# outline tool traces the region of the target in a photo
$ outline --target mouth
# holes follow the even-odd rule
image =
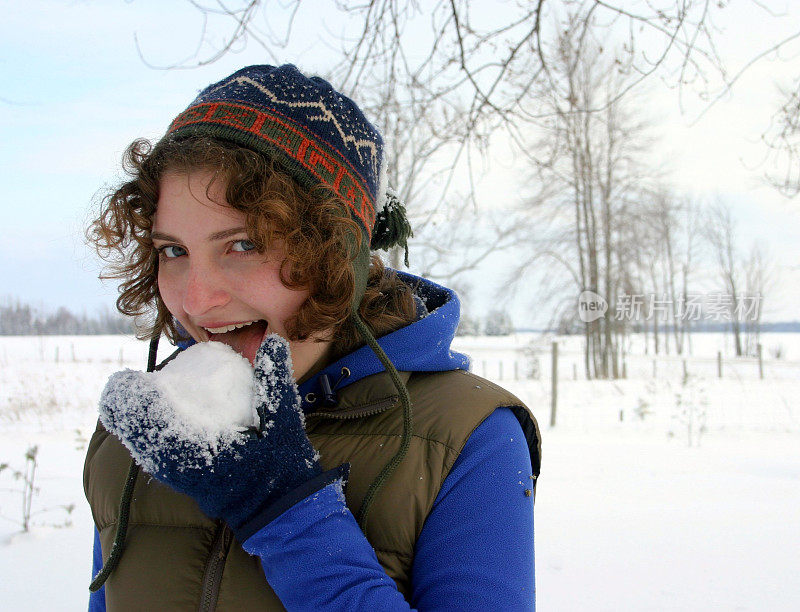
[[[268,332],[269,326],[266,320],[256,320],[215,327],[203,327],[209,336],[208,341],[220,342],[229,346],[248,360],[252,366],[253,365],[257,351]]]

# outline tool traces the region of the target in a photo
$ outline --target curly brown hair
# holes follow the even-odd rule
[[[138,338],[157,338],[163,331],[172,342],[180,339],[176,322],[161,298],[158,289],[158,258],[150,234],[159,196],[160,179],[168,172],[213,171],[212,181],[224,181],[226,203],[245,214],[248,237],[262,253],[277,239],[284,241],[286,256],[280,271],[281,282],[288,288],[307,288],[310,296],[285,326],[291,340],[305,340],[320,332],[332,330],[332,351],[334,358],[347,354],[364,342],[348,316],[355,286],[352,262],[361,239],[361,230],[338,197],[321,187],[310,191],[305,189],[270,159],[253,150],[222,140],[202,137],[178,140],[166,138],[154,145],[143,139],[135,140],[124,152],[123,167],[130,178],[106,196],[87,231],[87,238],[108,266],[101,278],[121,280],[116,307],[121,313],[136,318]],[[400,280],[393,271],[386,270],[378,256],[372,255],[366,291],[358,312],[377,338],[416,319],[416,307],[411,288]]]

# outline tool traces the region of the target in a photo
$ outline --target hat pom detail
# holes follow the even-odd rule
[[[404,264],[409,267],[407,240],[414,235],[407,217],[405,207],[395,191],[391,189],[387,189],[383,208],[377,212],[370,245],[371,250],[381,249],[388,251],[391,247],[402,246],[405,251]]]

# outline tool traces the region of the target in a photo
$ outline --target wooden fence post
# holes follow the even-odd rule
[[[552,374],[551,395],[551,406],[550,427],[554,427],[556,423],[557,393],[557,375],[558,353],[558,342],[552,342],[552,368],[551,376]]]
[[[763,372],[762,346],[763,344],[759,343],[757,345],[757,351],[759,371],[759,376],[762,381],[764,377]]]
[[[717,360],[718,378],[722,379],[722,358],[721,351],[718,351],[717,356]]]

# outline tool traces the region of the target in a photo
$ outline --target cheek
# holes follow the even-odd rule
[[[158,279],[157,288],[160,296],[170,313],[176,316],[180,315],[182,311],[181,307],[182,301],[182,292],[180,284],[174,276],[160,267],[158,272],[157,281]]]
[[[249,294],[248,301],[260,311],[272,318],[283,321],[295,314],[308,297],[308,291],[304,290],[297,291],[289,289],[282,284],[277,274],[262,274],[242,286],[243,292]]]
[[[290,292],[287,290],[286,298],[284,302],[285,306],[285,314],[287,318],[297,313],[300,307],[305,301],[308,295],[308,291],[302,291],[298,292],[294,291]]]
[[[296,314],[302,305],[304,304],[308,297],[309,293],[307,290],[297,291],[291,291],[286,289],[285,297],[286,313],[285,312],[287,318]]]

